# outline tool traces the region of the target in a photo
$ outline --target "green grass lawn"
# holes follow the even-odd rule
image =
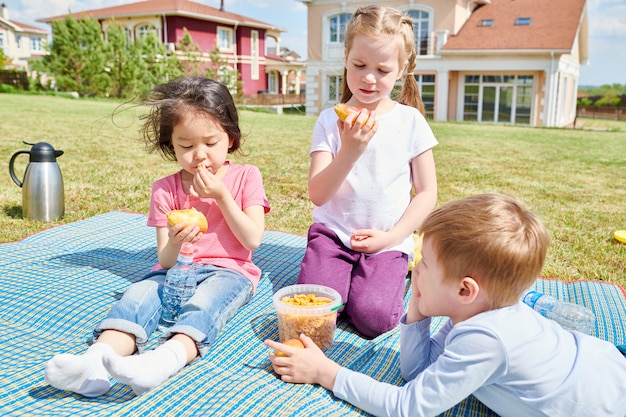
[[[515,195],[542,218],[551,231],[552,243],[542,276],[568,280],[597,279],[626,285],[626,246],[613,239],[613,231],[626,228],[626,122],[584,120],[583,129],[556,129],[431,122],[432,127],[440,143],[435,152],[438,174],[440,203],[482,192],[497,192]],[[162,161],[158,155],[147,154],[138,134],[140,110],[130,108],[117,113],[119,103],[71,99],[56,97],[0,94],[0,151],[6,167],[13,152],[30,148],[21,142],[48,142],[65,152],[58,160],[65,183],[66,217],[55,223],[42,223],[21,219],[21,189],[10,179],[7,168],[0,178],[0,242],[14,241],[46,228],[114,210],[147,213],[151,182],[178,169],[176,163]],[[296,115],[277,115],[243,110],[241,114],[241,124],[246,140],[243,147],[247,155],[234,157],[235,161],[255,164],[260,168],[272,209],[266,220],[268,229],[305,234],[310,223],[312,206],[307,197],[308,150],[315,118]],[[21,177],[28,158],[20,156],[17,171]]]

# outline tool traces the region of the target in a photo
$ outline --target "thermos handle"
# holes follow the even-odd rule
[[[17,156],[21,154],[30,154],[30,151],[22,150],[21,150],[12,155],[12,156],[9,163],[9,167],[10,175],[13,180],[19,187],[23,187],[23,182],[16,177],[14,170],[14,162]]]

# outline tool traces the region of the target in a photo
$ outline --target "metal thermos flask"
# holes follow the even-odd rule
[[[16,184],[22,188],[22,214],[24,218],[48,222],[56,220],[64,215],[64,192],[63,181],[60,169],[55,159],[62,155],[63,151],[54,149],[51,145],[45,142],[33,143],[23,142],[33,147],[29,151],[25,150],[19,151],[12,155],[9,164],[9,169],[11,177]],[[14,163],[19,154],[29,154],[30,158],[22,181],[17,177],[14,171]]]

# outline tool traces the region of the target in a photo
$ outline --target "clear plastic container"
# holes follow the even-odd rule
[[[279,336],[281,342],[293,338],[299,338],[301,332],[308,336],[322,349],[328,349],[333,343],[337,317],[337,310],[343,305],[340,294],[332,288],[326,286],[309,284],[298,284],[281,288],[273,295],[273,304],[276,309],[278,318]],[[307,295],[312,294],[319,298],[330,299],[329,303],[312,306],[305,306],[295,305],[282,301],[284,297],[293,297],[297,295]]]

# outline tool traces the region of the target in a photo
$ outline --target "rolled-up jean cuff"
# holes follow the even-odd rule
[[[206,334],[205,334],[192,326],[184,325],[179,325],[175,324],[170,328],[165,331],[159,338],[159,344],[163,343],[169,339],[175,334],[179,333],[184,334],[194,340],[200,356],[204,356],[208,351],[211,344],[201,343],[206,338]]]
[[[115,330],[134,335],[136,339],[135,341],[138,352],[142,353],[148,341],[148,336],[140,325],[124,319],[112,318],[114,319],[104,319],[94,330],[93,335],[94,341],[106,330]]]

